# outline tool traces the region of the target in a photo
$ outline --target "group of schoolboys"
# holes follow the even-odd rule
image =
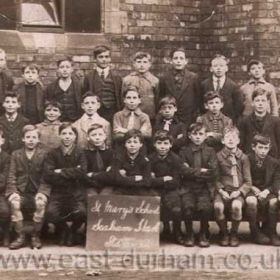
[[[197,214],[201,225],[198,244],[202,247],[208,247],[210,235],[208,223],[214,213],[220,229],[220,246],[239,246],[238,229],[244,209],[249,222],[253,240],[259,244],[280,245],[276,229],[278,219],[280,191],[280,171],[278,161],[280,154],[280,121],[278,117],[278,105],[274,87],[264,80],[264,66],[260,61],[252,60],[247,67],[251,80],[240,88],[226,75],[229,61],[223,55],[216,55],[211,62],[212,76],[201,83],[197,75],[186,69],[188,61],[185,50],[180,47],[171,53],[170,61],[173,68],[160,79],[150,73],[151,55],[140,51],[134,55],[134,72],[122,79],[118,73],[110,68],[111,56],[110,49],[104,45],[94,48],[95,69],[87,74],[83,86],[75,75],[71,58],[66,57],[58,61],[58,78],[44,90],[39,78],[39,67],[33,64],[23,67],[23,82],[15,86],[6,65],[5,52],[0,50],[0,104],[2,112],[0,119],[0,190],[0,219],[2,223],[3,245],[17,250],[26,243],[24,220],[30,217],[33,221],[31,247],[42,248],[40,236],[44,223],[54,223],[59,244],[71,246],[77,243],[77,231],[86,221],[86,200],[93,195],[156,195],[161,197],[161,219],[164,225],[163,234],[171,234],[169,220],[173,221],[172,236],[177,243],[186,246],[194,246],[195,242],[192,224]],[[261,228],[258,220],[258,212],[261,208],[266,214],[266,219]],[[230,212],[231,230],[229,235],[227,226],[228,212]],[[10,240],[10,220],[15,234],[14,240]],[[185,224],[185,234],[181,229],[182,220]]]

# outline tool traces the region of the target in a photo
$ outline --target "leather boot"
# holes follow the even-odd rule
[[[175,242],[180,245],[183,245],[184,241],[183,232],[182,234],[181,227],[181,221],[177,220],[173,221],[173,231]]]
[[[7,222],[3,222],[2,224],[3,234],[3,246],[5,247],[9,247],[10,241],[10,223],[8,220]]]
[[[217,221],[217,223],[220,229],[220,233],[219,244],[221,246],[229,246],[229,235],[227,227],[227,221],[224,219],[225,220]]]
[[[31,239],[31,246],[32,250],[34,248],[38,249],[42,248],[42,243],[40,237],[41,231],[43,224],[42,222],[34,222],[33,229],[33,231]]]
[[[277,213],[269,213],[268,222],[268,235],[270,239],[270,243],[274,246],[280,246],[280,241],[277,232],[276,227],[277,229],[278,215]]]
[[[9,248],[12,250],[18,249],[24,246],[25,242],[25,237],[23,221],[16,221],[18,222],[14,222],[14,228],[17,235],[17,238],[10,244]]]
[[[73,246],[77,244],[77,232],[80,227],[81,227],[84,222],[79,222],[81,221],[74,220],[72,223],[72,225],[69,231],[68,235],[66,239],[66,246],[70,246],[69,247]]]

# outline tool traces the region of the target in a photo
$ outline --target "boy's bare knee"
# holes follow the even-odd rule
[[[246,199],[246,204],[249,206],[257,206],[258,202],[257,203],[257,198],[252,196],[248,197]]]
[[[273,210],[277,210],[279,208],[278,203],[278,202],[277,198],[274,198],[270,200],[269,203],[269,208]]]

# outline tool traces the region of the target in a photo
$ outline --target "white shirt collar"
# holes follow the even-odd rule
[[[10,121],[15,121],[15,120],[17,117],[18,113],[16,112],[12,115],[5,114],[7,119]]]
[[[224,85],[226,79],[226,75],[223,76],[219,78],[220,82],[220,87],[222,88]],[[217,77],[213,75],[213,81],[215,90],[216,88],[216,86],[218,78]]]
[[[104,78],[106,78],[108,76],[110,68],[109,66],[105,68],[104,69],[97,66],[96,69],[100,77],[101,74],[103,70],[104,72]]]

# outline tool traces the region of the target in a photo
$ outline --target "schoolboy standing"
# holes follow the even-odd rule
[[[141,103],[139,108],[150,117],[152,124],[156,115],[156,104],[158,104],[159,92],[159,79],[151,74],[150,70],[152,63],[151,59],[152,59],[150,54],[143,52],[137,52],[133,58],[134,63],[133,64],[135,71],[130,74],[123,79],[122,90],[122,94],[126,91],[128,87],[133,86],[137,88],[141,99]]]
[[[73,246],[77,241],[77,231],[86,220],[86,191],[83,183],[86,177],[87,165],[87,161],[84,152],[77,147],[76,143],[78,135],[77,130],[69,123],[62,123],[59,129],[59,133],[61,140],[61,146],[49,152],[47,156],[44,168],[44,178],[47,183],[51,185],[51,191],[50,200],[46,212],[46,221],[53,223],[56,227],[56,231],[60,234],[59,239],[59,244],[62,245]],[[70,229],[68,228],[67,221],[72,221],[72,225]]]
[[[240,147],[244,153],[248,153],[252,152],[252,145],[253,139],[256,134],[266,134],[270,138],[271,142],[271,148],[268,154],[275,158],[280,158],[280,118],[273,116],[266,111],[269,105],[269,97],[264,89],[260,88],[256,88],[253,92],[252,97],[252,105],[254,112],[249,116],[244,116],[240,122],[239,126],[240,134]]]
[[[202,83],[203,95],[210,91],[216,91],[222,96],[224,104],[222,111],[222,113],[229,117],[235,125],[237,123],[238,119],[243,113],[243,95],[237,84],[231,79],[227,76],[229,60],[223,55],[218,54],[214,56],[211,62],[210,72],[212,73],[212,76],[206,79]]]
[[[58,73],[59,77],[52,83],[47,87],[44,97],[44,102],[48,100],[54,100],[58,102],[62,105],[62,110],[61,121],[63,122],[67,121],[72,122],[76,121],[81,115],[81,105],[82,87],[78,78],[74,75],[72,75],[74,70],[72,61],[71,57],[65,57],[57,61]]]
[[[253,140],[252,146],[253,152],[247,156],[249,157],[253,185],[251,195],[246,198],[246,201],[250,199],[252,206],[250,212],[246,214],[253,216],[254,222],[250,225],[251,229],[253,227],[252,233],[254,233],[254,227],[258,227],[257,223],[258,211],[261,210],[265,213],[267,223],[265,224],[264,233],[270,238],[263,237],[260,244],[268,244],[270,243],[275,246],[280,246],[280,241],[278,237],[276,229],[278,220],[279,207],[278,203],[278,199],[280,187],[280,168],[278,160],[275,159],[268,155],[271,146],[269,137],[262,135],[256,135]]]
[[[205,94],[204,99],[204,105],[207,113],[197,118],[197,122],[202,124],[206,127],[207,135],[207,139],[205,140],[207,145],[214,148],[216,152],[220,151],[223,147],[222,141],[222,134],[225,128],[233,126],[231,119],[224,115],[221,111],[224,105],[223,99],[218,92],[212,91],[214,92],[209,92]]]
[[[0,116],[4,114],[5,112],[4,108],[2,106],[3,100],[4,102],[5,92],[7,91],[11,91],[14,85],[12,74],[7,68],[6,54],[4,50],[0,48]]]
[[[173,96],[177,103],[177,115],[180,121],[186,125],[186,129],[188,129],[189,125],[195,122],[199,111],[201,110],[202,102],[201,89],[199,80],[196,74],[189,71],[186,67],[188,63],[186,52],[183,48],[179,48],[172,51],[170,56],[171,58],[171,64],[173,69],[165,74],[160,80],[160,99],[166,96]]]
[[[24,81],[16,86],[14,90],[20,98],[21,102],[21,112],[23,116],[30,120],[31,124],[38,124],[44,120],[43,105],[43,93],[44,89],[39,79],[39,68],[36,64],[31,64],[22,68],[22,76]]]
[[[18,113],[18,111],[21,105],[19,97],[13,93],[7,93],[4,99],[3,106],[5,110],[5,114],[0,117],[0,124],[2,127],[4,132],[5,142],[2,147],[4,151],[8,152],[10,155],[14,151],[22,147],[23,145],[22,139],[23,135],[22,134],[22,130],[25,125],[29,124],[29,120],[28,120]]]
[[[159,105],[159,114],[157,115],[155,123],[153,127],[153,134],[154,134],[159,130],[164,130],[169,131],[172,136],[173,136],[172,147],[172,151],[176,153],[179,153],[180,149],[184,146],[186,145],[186,129],[185,125],[181,122],[179,120],[176,115],[177,110],[177,106],[175,98],[171,96],[167,96],[160,100]]]
[[[279,116],[278,108],[278,104],[275,87],[270,83],[267,82],[264,78],[265,72],[264,65],[261,61],[253,59],[248,63],[247,68],[248,73],[250,77],[249,81],[240,87],[241,91],[242,89],[244,100],[244,110],[243,115],[248,116],[253,113],[252,100],[252,95],[254,90],[258,87],[264,89],[267,93],[269,97],[269,105],[267,110],[273,116]]]
[[[207,146],[204,142],[207,136],[206,131],[206,127],[200,123],[195,123],[190,126],[188,136],[191,140],[191,144],[180,151],[180,156],[183,163],[183,168],[182,172],[183,180],[182,192],[183,190],[182,201],[184,218],[186,226],[186,237],[184,241],[184,245],[189,247],[194,246],[193,218],[195,209],[199,213],[199,217],[201,226],[199,237],[199,247],[210,247],[209,237],[208,222],[211,218],[213,213],[213,200],[215,188],[215,184],[218,176],[218,163],[216,154],[213,148]]]
[[[40,236],[41,230],[43,225],[45,210],[50,190],[50,186],[43,182],[43,167],[46,156],[46,152],[38,147],[40,139],[39,132],[34,125],[28,125],[23,128],[23,138],[24,146],[23,148],[13,152],[11,157],[6,194],[11,207],[11,218],[17,237],[10,245],[10,249],[18,249],[25,245],[24,220],[26,217],[31,215],[33,219],[33,230],[31,242],[31,246],[38,249],[42,247]]]
[[[219,178],[217,182],[217,193],[214,202],[214,209],[217,223],[220,229],[220,238],[219,242],[221,246],[230,246],[234,247],[239,246],[238,231],[239,226],[242,219],[242,209],[245,203],[245,197],[250,192],[252,185],[252,181],[250,171],[250,163],[248,158],[238,147],[239,142],[240,142],[238,130],[234,127],[228,128],[224,131],[222,141],[225,146],[218,154],[219,172]],[[231,213],[231,231],[229,237],[227,226],[227,221],[225,215],[226,208],[229,208]]]
[[[110,123],[105,119],[101,117],[97,112],[100,107],[100,101],[99,97],[91,92],[86,92],[82,97],[82,102],[81,106],[84,112],[83,116],[74,123],[73,122],[73,127],[77,128],[78,134],[78,147],[82,149],[87,148],[88,144],[88,131],[90,127],[94,124],[101,124],[105,131],[107,136],[106,139],[106,144],[111,146],[112,142],[112,138],[111,127]]]
[[[92,70],[85,78],[84,83],[84,92],[91,91],[96,95],[98,95],[101,101],[101,106],[98,113],[110,123],[112,123],[113,117],[116,112],[122,110],[122,98],[121,96],[122,80],[121,76],[115,70],[111,70],[110,64],[111,60],[111,51],[109,47],[101,45],[94,48],[93,53],[96,64],[96,69]]]

